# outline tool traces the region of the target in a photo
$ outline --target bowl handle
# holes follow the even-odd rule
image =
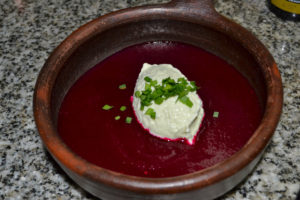
[[[216,16],[219,15],[215,9],[214,6],[213,0],[172,0],[167,4],[168,6],[177,8],[181,10],[189,15],[198,15],[208,17]]]

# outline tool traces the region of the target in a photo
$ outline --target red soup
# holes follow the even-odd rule
[[[194,46],[176,42],[150,42],[129,47],[109,57],[95,66],[82,76],[69,90],[61,106],[58,121],[58,132],[63,140],[71,150],[86,160],[101,167],[125,174],[146,177],[168,177],[181,175],[197,171],[211,166],[228,158],[242,148],[254,132],[261,120],[262,112],[256,93],[247,80],[235,69],[223,60],[214,55]],[[169,142],[152,136],[145,131],[135,119],[130,99],[133,94],[136,80],[144,62],[152,64],[170,63],[181,71],[190,80],[194,80],[200,88],[198,93],[204,103],[205,117],[194,145],[189,145],[181,141]],[[102,107],[106,104],[114,106],[111,110],[103,110]],[[130,125],[124,121],[127,116],[133,119]],[[120,84],[126,84],[126,89],[119,89]],[[127,106],[126,111],[120,111],[121,106]],[[213,116],[213,112],[220,112],[218,117]],[[117,115],[121,117],[118,121],[114,119]]]

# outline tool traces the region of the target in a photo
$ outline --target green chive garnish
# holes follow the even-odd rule
[[[126,89],[126,84],[121,84],[123,85],[119,85],[119,89],[123,90]]]
[[[157,118],[156,117],[156,111],[155,113],[154,109],[150,108],[149,107],[145,113],[147,115],[148,115],[153,119]]]
[[[101,108],[104,110],[109,110],[113,108],[114,107],[107,104],[106,104]]]
[[[192,101],[187,97],[188,93],[196,91],[200,87],[196,86],[196,85],[194,81],[188,81],[186,78],[182,77],[177,79],[177,81],[169,77],[162,80],[161,84],[162,85],[158,84],[157,80],[153,80],[149,77],[147,75],[144,79],[146,83],[143,91],[136,91],[135,93],[135,97],[140,98],[141,102],[141,104],[140,108],[143,112],[144,108],[144,107],[152,105],[153,100],[155,104],[159,105],[168,98],[176,96],[178,97],[177,100],[189,107],[192,107],[193,105]],[[149,109],[148,109],[145,114],[150,115],[151,119],[155,119],[155,112],[153,109],[149,111]]]
[[[135,95],[138,99],[141,95],[141,92],[140,91],[136,91],[135,94]]]
[[[153,80],[149,77],[147,76],[143,79],[147,82],[151,82]]]
[[[154,100],[155,104],[156,104],[160,105],[164,100],[162,97],[158,97]]]
[[[120,109],[120,111],[125,111],[126,110],[126,106],[121,106]]]
[[[119,120],[121,117],[119,116],[115,116],[115,120]]]
[[[179,101],[191,108],[193,105],[193,104],[190,99],[186,96],[182,96],[184,97],[179,98]]]
[[[215,118],[218,118],[219,116],[219,112],[216,112],[216,110],[213,114],[214,119]]]
[[[129,124],[132,122],[132,118],[130,117],[126,117],[125,121],[128,125]]]

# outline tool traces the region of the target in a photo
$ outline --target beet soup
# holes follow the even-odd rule
[[[123,49],[98,64],[83,75],[71,88],[66,95],[60,109],[58,121],[58,132],[63,140],[71,150],[86,160],[101,167],[125,174],[146,177],[171,177],[194,172],[211,166],[228,158],[241,149],[252,135],[262,119],[262,110],[257,95],[247,80],[235,69],[223,60],[214,55],[194,46],[176,42],[159,41],[140,44]],[[181,141],[169,142],[152,136],[140,126],[134,115],[130,99],[133,94],[135,83],[142,66],[146,62],[152,64],[168,63],[179,69],[189,80],[194,80],[200,88],[197,92],[203,101],[205,114],[195,145],[189,145]],[[115,107],[109,110],[101,109],[106,103]],[[132,123],[126,123],[126,117],[132,117]],[[121,84],[126,84],[126,89],[118,89]],[[128,108],[124,111],[120,110],[121,105]],[[219,117],[213,116],[214,112],[219,112]],[[120,116],[119,121],[114,118]]]

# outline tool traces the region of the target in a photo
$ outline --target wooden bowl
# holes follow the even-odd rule
[[[282,85],[280,75],[274,60],[266,48],[249,32],[240,26],[218,14],[214,9],[211,0],[174,0],[167,4],[139,7],[122,10],[102,16],[86,24],[74,32],[55,49],[45,64],[39,75],[36,85],[34,96],[34,114],[37,127],[44,144],[53,157],[70,177],[82,187],[94,195],[103,199],[173,199],[203,199],[207,200],[215,198],[230,190],[245,178],[258,162],[271,138],[279,120],[282,107]],[[264,110],[263,119],[253,135],[242,149],[228,159],[213,166],[194,173],[168,178],[148,178],[138,177],[122,174],[105,169],[89,163],[72,152],[63,142],[59,136],[56,129],[59,108],[65,95],[74,82],[89,69],[107,57],[124,48],[135,44],[157,40],[166,40],[184,42],[204,49],[222,58],[232,65],[246,77],[257,93]]]

